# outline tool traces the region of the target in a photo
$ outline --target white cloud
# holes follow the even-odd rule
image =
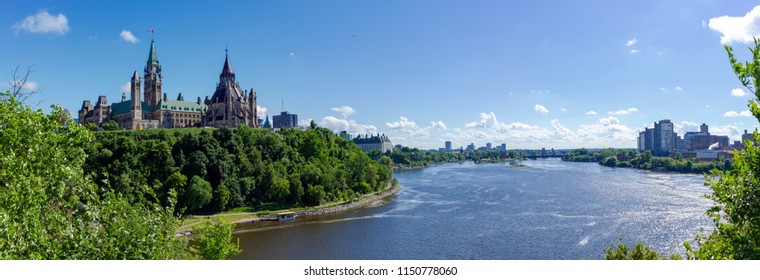
[[[684,89],[680,86],[676,86],[675,89],[675,91],[681,91]]]
[[[536,104],[533,108],[535,111],[544,114],[546,114],[550,111],[547,108],[542,105],[538,104]]]
[[[733,96],[742,97],[746,95],[746,92],[741,88],[735,88],[731,90],[731,95]]]
[[[559,109],[564,112],[567,112],[567,110],[568,109],[564,108]]]
[[[699,124],[695,122],[687,121],[683,121],[679,124],[680,123],[675,123],[674,126],[674,131],[680,135],[682,136],[686,134],[686,132],[695,132],[700,130],[700,124]]]
[[[415,138],[419,138],[431,136],[430,135],[428,128],[422,128],[416,130],[410,131],[410,135]]]
[[[557,135],[564,139],[571,139],[576,137],[576,135],[574,132],[567,128],[562,125],[559,120],[555,119],[554,119],[550,122],[555,131]]]
[[[39,84],[33,81],[26,81],[22,88],[26,90],[33,91],[39,89]]]
[[[480,113],[480,117],[481,117],[480,121],[467,123],[464,128],[473,128],[478,127],[483,128],[490,127],[498,122],[496,119],[495,113],[491,112],[487,114],[485,113]],[[491,122],[491,124],[488,123]]]
[[[331,108],[331,110],[340,113],[341,113],[345,119],[346,118],[351,115],[356,113],[356,110],[349,106],[340,106],[342,107]]]
[[[636,38],[634,38],[632,39],[628,41],[627,40],[626,46],[630,46],[629,47],[634,45],[638,42]]]
[[[608,111],[608,114],[613,115],[625,115],[630,113],[637,112],[638,110],[637,108],[631,107],[631,108],[615,111]]]
[[[405,129],[409,130],[410,129],[414,129],[417,127],[415,122],[413,121],[409,121],[408,118],[401,116],[399,121],[389,122],[386,123],[386,127],[392,129]]]
[[[136,44],[139,42],[139,39],[134,36],[130,31],[126,30],[122,30],[119,36],[120,36],[122,40],[129,43]]]
[[[39,89],[39,85],[37,82],[31,81],[27,81],[23,84],[22,89],[30,91],[34,91]],[[1,84],[2,86],[10,89],[11,87],[11,83],[7,82],[0,82],[0,86]],[[16,86],[20,85],[23,81],[16,81]]]
[[[291,57],[292,59],[295,55],[295,53],[291,52],[289,54],[290,59]]]
[[[263,119],[267,116],[267,111],[269,110],[265,107],[262,107],[257,105],[257,112],[258,118]]]
[[[723,114],[725,115],[722,116],[727,117],[747,117],[752,116],[751,112],[747,110],[739,112],[733,111],[729,111]]]
[[[720,32],[722,34],[720,44],[729,44],[733,42],[748,43],[753,41],[753,37],[760,36],[760,5],[754,8],[743,16],[737,17],[732,17],[726,15],[709,19],[708,23],[708,27],[713,30]]]
[[[131,93],[131,86],[129,81],[126,82],[126,83],[121,86],[121,92],[124,93]]]
[[[431,127],[437,131],[444,130],[448,129],[447,128],[445,124],[441,121],[434,121],[432,122],[431,123]]]
[[[584,114],[588,115],[597,115],[597,112],[593,111],[589,111]]]
[[[640,51],[636,49],[631,49],[629,53],[631,54],[635,54],[640,52]]]
[[[618,145],[628,142],[630,143],[636,140],[637,134],[634,130],[620,123],[618,119],[612,116],[605,118],[600,118],[596,124],[591,124],[581,125],[578,134],[586,143],[592,143],[599,145],[602,143],[609,143],[609,145]]]
[[[664,92],[669,92],[669,90],[667,88],[663,87],[661,87],[660,90]]]
[[[518,121],[507,123],[499,122],[494,113],[481,113],[481,121],[472,122],[460,132],[443,134],[440,139],[466,144],[472,142],[479,146],[488,142],[496,144],[501,143],[506,143],[513,148],[536,148],[545,147],[562,148],[585,147],[614,147],[619,148],[635,146],[637,134],[635,130],[623,124],[614,116],[599,119],[595,122],[590,124],[582,124],[579,128],[575,129],[564,126],[560,120],[553,119],[544,125],[531,124]],[[633,108],[628,108],[632,111],[638,111]]]
[[[38,13],[28,16],[23,20],[12,25],[17,34],[22,31],[41,34],[47,33],[61,35],[66,34],[69,30],[68,19],[64,14],[60,13],[57,15],[52,15],[44,10],[40,10]]]
[[[335,132],[346,131],[350,134],[355,136],[361,134],[377,134],[378,132],[377,128],[372,125],[366,125],[360,124],[353,120],[342,119],[331,116],[325,116],[320,122],[320,126],[325,127]]]
[[[310,119],[303,120],[299,120],[298,125],[302,127],[310,127],[311,121],[313,121],[313,119],[309,118]]]
[[[732,124],[720,126],[711,126],[710,129],[711,134],[716,135],[728,135],[731,140],[740,140],[743,133],[742,129],[739,128],[736,123]]]

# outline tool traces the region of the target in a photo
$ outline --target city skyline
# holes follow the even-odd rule
[[[703,1],[649,1],[630,3],[584,2],[580,3],[477,1],[318,2],[232,2],[219,6],[204,2],[160,3],[123,3],[34,1],[1,3],[1,52],[13,55],[0,56],[1,90],[7,89],[10,71],[17,65],[35,65],[29,88],[42,90],[39,109],[56,103],[75,113],[83,100],[105,95],[109,101],[118,101],[135,70],[141,71],[153,33],[163,69],[165,91],[171,98],[181,93],[189,100],[212,95],[218,79],[219,65],[227,48],[242,87],[256,89],[262,114],[277,115],[282,109],[299,115],[298,122],[305,126],[312,120],[334,131],[346,130],[352,134],[386,134],[394,144],[427,149],[444,147],[446,141],[453,141],[453,147],[505,143],[510,148],[636,148],[639,132],[660,119],[672,119],[676,133],[699,131],[699,124],[708,123],[712,133],[739,140],[744,129],[752,130],[758,126],[745,105],[750,97],[731,71],[723,44],[733,45],[740,60],[749,59],[745,47],[760,28],[760,7],[751,1]]]

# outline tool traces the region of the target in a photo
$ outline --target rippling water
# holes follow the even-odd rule
[[[371,207],[329,216],[299,218],[290,222],[265,222],[240,226],[240,244],[244,251],[236,258],[245,259],[600,259],[605,247],[616,243],[619,238],[630,244],[640,240],[662,253],[683,253],[683,242],[692,240],[701,227],[710,228],[712,223],[704,213],[713,203],[702,196],[710,190],[703,185],[704,177],[699,175],[656,173],[631,169],[607,168],[594,163],[569,163],[551,159],[522,162],[531,168],[506,168],[506,164],[475,164],[471,162],[433,166],[423,170],[397,173],[397,177],[403,188],[395,197]]]

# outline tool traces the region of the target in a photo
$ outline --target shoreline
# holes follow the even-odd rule
[[[401,186],[391,187],[380,191],[362,196],[358,201],[347,201],[341,202],[335,205],[319,208],[319,206],[299,210],[285,209],[276,211],[277,213],[284,212],[293,212],[300,216],[310,216],[325,215],[337,213],[365,207],[378,202],[394,195],[401,190]],[[258,212],[246,212],[242,213],[235,213],[241,215],[256,215],[256,217],[250,218],[245,218],[228,222],[235,225],[263,221],[271,221],[276,220],[277,214],[267,214],[259,215]],[[198,222],[180,227],[175,234],[178,236],[190,236],[193,226],[201,222]],[[202,217],[201,220],[208,219],[212,219],[216,217],[232,216],[228,214],[223,214],[223,216],[210,216]]]

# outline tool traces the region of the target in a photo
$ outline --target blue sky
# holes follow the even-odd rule
[[[43,90],[37,97],[42,109],[58,103],[75,113],[84,99],[94,100],[104,94],[111,102],[120,101],[122,89],[136,69],[142,75],[151,39],[147,30],[154,29],[158,55],[164,73],[164,91],[173,99],[181,92],[189,100],[213,94],[228,46],[232,66],[242,87],[256,89],[259,103],[270,115],[280,113],[282,99],[286,110],[298,114],[302,123],[312,119],[324,127],[358,133],[385,133],[397,144],[423,148],[439,148],[448,139],[458,146],[507,143],[508,148],[634,147],[638,130],[666,117],[676,123],[678,132],[695,131],[702,122],[709,124],[712,132],[738,138],[743,130],[757,127],[757,120],[746,113],[748,98],[729,66],[723,44],[735,46],[741,60],[748,59],[747,44],[760,28],[760,9],[755,1],[676,1],[181,1],[3,1],[0,8],[0,80],[7,81],[15,65],[35,65],[29,86]]]

